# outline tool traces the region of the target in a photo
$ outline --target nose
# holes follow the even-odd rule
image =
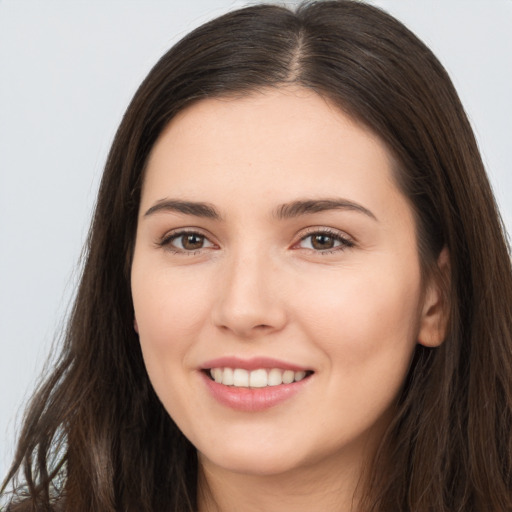
[[[243,339],[255,338],[279,331],[285,326],[287,319],[283,289],[278,268],[267,255],[252,255],[243,257],[233,258],[225,262],[226,266],[219,277],[220,284],[216,301],[213,311],[213,322],[220,329]]]

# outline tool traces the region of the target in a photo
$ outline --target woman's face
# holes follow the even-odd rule
[[[434,345],[441,341],[434,326],[437,296],[433,289],[423,293],[412,209],[393,181],[393,160],[381,140],[314,93],[301,89],[284,88],[256,93],[245,98],[201,100],[181,113],[170,123],[153,148],[144,180],[131,278],[136,325],[149,377],[164,407],[198,450],[202,465],[237,472],[269,475],[323,464],[356,463],[381,436],[409,366],[416,341]]]

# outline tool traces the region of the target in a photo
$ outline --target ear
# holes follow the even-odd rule
[[[439,256],[437,263],[438,269],[434,276],[430,276],[425,293],[423,305],[421,313],[418,337],[418,343],[426,347],[437,347],[442,344],[446,336],[450,308],[449,299],[446,292],[449,288],[450,278],[450,272],[449,251],[445,246]]]

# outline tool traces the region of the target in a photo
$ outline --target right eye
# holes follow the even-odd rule
[[[194,253],[203,249],[214,247],[214,244],[205,236],[199,233],[190,231],[183,231],[171,234],[163,239],[160,245],[167,247],[174,252],[179,253]]]

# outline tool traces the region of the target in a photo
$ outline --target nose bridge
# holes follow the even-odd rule
[[[219,327],[231,331],[240,337],[250,337],[259,333],[268,332],[281,329],[286,319],[285,312],[275,280],[277,276],[277,266],[268,253],[258,248],[245,247],[234,250],[226,260],[220,281],[218,301],[215,310],[214,321]]]

